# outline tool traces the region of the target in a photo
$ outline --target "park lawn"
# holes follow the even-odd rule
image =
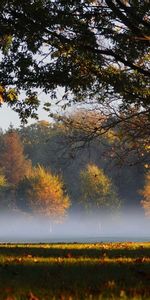
[[[67,244],[0,244],[0,300],[23,300],[27,299],[32,300],[55,300],[59,299],[64,300],[78,300],[82,299],[86,300],[107,299],[131,299],[133,300],[150,299],[150,242],[144,243],[125,242],[123,243],[110,243],[78,244],[77,243]]]

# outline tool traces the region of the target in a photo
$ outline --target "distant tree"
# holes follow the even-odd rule
[[[68,196],[64,192],[64,188],[63,183],[60,177],[56,175],[52,175],[52,173],[48,171],[39,165],[33,169],[31,174],[27,176],[19,183],[18,188],[18,199],[17,204],[18,202],[18,207],[34,214],[38,214],[43,216],[47,216],[56,219],[65,216],[66,212],[70,205],[70,201]]]
[[[94,212],[101,211],[113,211],[113,209],[118,209],[120,205],[120,201],[118,197],[114,187],[110,179],[104,174],[103,170],[99,168],[94,164],[88,164],[86,168],[85,169],[81,171],[80,175],[81,183],[81,195],[82,193],[81,200],[83,205],[86,210],[90,212],[91,211],[96,211]]]
[[[145,211],[145,214],[149,216],[150,216],[150,170],[149,170],[146,176],[145,185],[143,191],[140,193],[142,194],[144,199],[141,202],[142,205]]]
[[[46,144],[48,137],[51,133],[52,129],[52,127],[51,123],[44,120],[42,120],[28,126],[24,126],[19,129],[19,133],[23,144],[30,145],[37,145],[40,143]]]
[[[18,130],[18,132],[24,147],[24,150],[27,155],[32,161],[32,163],[35,167],[38,163],[45,166],[49,165],[48,161],[50,156],[51,147],[48,147],[48,150],[47,147],[48,143],[51,139],[53,135],[53,129],[51,123],[47,122],[43,120],[44,121],[39,121],[35,123],[28,126],[22,127]]]
[[[11,129],[6,133],[3,137],[2,147],[0,155],[0,166],[3,170],[5,176],[9,184],[14,186],[18,184],[18,183],[31,169],[31,162],[25,157],[22,144],[19,135],[15,131]]]

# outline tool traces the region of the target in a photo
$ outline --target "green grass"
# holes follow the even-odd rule
[[[146,299],[150,299],[150,243],[108,243],[86,244],[19,244],[0,244],[0,300],[26,300],[24,299],[34,300],[33,294],[40,300],[55,300],[59,299],[64,300],[75,300],[82,299],[86,300],[107,299],[132,299],[137,300]]]

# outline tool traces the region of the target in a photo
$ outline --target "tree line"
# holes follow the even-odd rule
[[[118,165],[113,155],[109,154],[109,145],[113,143],[114,137],[112,131],[106,133],[102,138],[101,134],[97,140],[92,140],[90,145],[83,147],[79,150],[74,152],[70,145],[70,138],[68,141],[68,135],[74,137],[78,134],[84,136],[85,132],[80,126],[78,130],[72,131],[61,122],[51,123],[44,121],[40,121],[36,123],[28,126],[15,129],[11,126],[6,132],[1,131],[0,136],[0,202],[1,210],[17,210],[31,214],[35,214],[49,217],[56,220],[60,220],[68,214],[75,212],[81,212],[86,215],[96,212],[100,214],[105,213],[112,214],[128,208],[130,209],[135,208],[140,209],[144,208],[146,214],[150,214],[150,205],[149,194],[150,186],[148,166],[144,164],[136,164],[131,167],[127,165]],[[87,118],[89,128],[93,117]],[[132,161],[134,160],[132,154]]]

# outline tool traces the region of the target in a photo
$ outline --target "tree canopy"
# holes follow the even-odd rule
[[[44,216],[48,216],[52,218],[62,218],[65,214],[70,205],[70,200],[68,196],[64,192],[64,188],[63,183],[59,176],[52,175],[52,173],[48,171],[39,165],[39,166],[35,167],[29,175],[24,177],[22,181],[18,184],[18,207],[24,209],[28,212],[30,212],[34,214],[38,214]]]
[[[120,205],[120,201],[113,185],[110,180],[105,174],[102,169],[93,164],[88,164],[85,169],[80,172],[81,185],[82,195],[81,200],[87,211],[92,211],[96,212],[98,211],[102,212],[105,211],[109,211],[109,212],[114,209],[116,210],[118,209]]]
[[[62,86],[64,93],[63,100],[68,100],[69,105],[72,101],[80,102],[92,100],[102,104],[113,105],[114,101],[118,101],[117,107],[122,110],[126,110],[133,104],[144,113],[149,114],[149,89],[150,79],[149,62],[150,24],[149,1],[131,0],[133,1],[115,0],[111,1],[107,0],[64,0],[57,0],[53,1],[47,0],[29,0],[25,1],[11,0],[12,1],[2,0],[0,4],[0,12],[1,16],[0,25],[1,30],[0,37],[0,47],[1,51],[0,72],[1,83],[0,92],[0,102],[8,102],[18,112],[23,120],[30,115],[36,117],[36,110],[39,104],[37,90],[40,89],[47,93],[51,93],[51,99],[57,96],[57,88]],[[22,89],[26,91],[26,97],[23,101],[19,100],[19,93]],[[50,103],[47,103],[45,108],[49,108]]]
[[[20,139],[19,135],[13,130],[9,130],[3,137],[0,156],[0,167],[1,167],[6,178],[8,183],[11,185],[16,185],[31,169],[31,161],[26,158],[23,151],[23,146]]]

